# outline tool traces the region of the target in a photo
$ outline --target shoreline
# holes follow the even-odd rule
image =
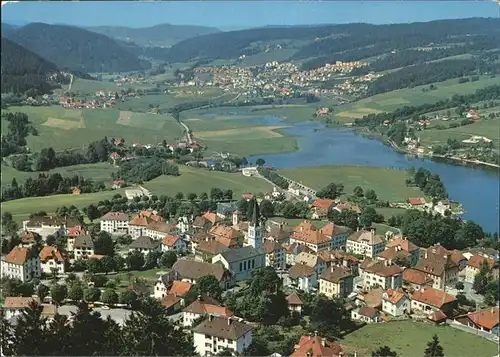
[[[396,151],[403,154],[430,159],[430,160],[439,161],[447,163],[452,164],[463,166],[470,166],[479,168],[484,169],[492,169],[490,168],[500,169],[500,165],[495,164],[476,160],[459,158],[459,157],[441,155],[424,153],[417,153],[406,150],[396,145],[393,141],[381,139],[380,136],[365,132],[358,129],[353,129],[356,133],[356,134],[364,136],[374,140],[377,140],[391,147]]]

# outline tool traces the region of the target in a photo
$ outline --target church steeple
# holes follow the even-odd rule
[[[258,204],[256,200],[253,200],[252,215],[251,213],[250,221],[248,226],[247,239],[248,244],[255,248],[262,248],[262,230],[260,212]]]
[[[260,226],[260,212],[258,204],[256,200],[254,200],[253,205],[253,211],[251,217],[250,224],[254,226],[255,227]]]

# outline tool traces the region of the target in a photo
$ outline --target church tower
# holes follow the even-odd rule
[[[248,227],[247,239],[248,245],[252,246],[252,247],[257,249],[262,247],[262,228],[260,215],[259,208],[257,201],[254,201],[253,210],[250,221]]]

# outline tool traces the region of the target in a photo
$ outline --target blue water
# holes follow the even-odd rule
[[[407,156],[399,153],[377,140],[373,140],[357,134],[353,130],[343,129],[325,128],[320,124],[312,122],[286,123],[290,128],[281,130],[284,134],[296,136],[299,149],[291,153],[268,155],[256,155],[248,158],[249,162],[254,162],[258,158],[263,158],[267,164],[276,168],[288,168],[340,164],[349,165],[358,165],[406,169],[412,167],[418,168],[423,167],[440,176],[449,194],[450,199],[461,202],[466,212],[463,217],[474,221],[482,226],[485,231],[494,232],[500,231],[499,216],[500,178],[498,170],[491,170],[455,165]],[[260,125],[277,125],[281,119],[274,117],[262,117]]]

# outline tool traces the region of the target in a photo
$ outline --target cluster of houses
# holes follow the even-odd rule
[[[171,269],[155,282],[152,295],[171,313],[180,313],[183,327],[192,329],[197,353],[203,356],[215,354],[227,348],[240,353],[252,342],[253,325],[236,316],[228,307],[210,297],[200,296],[187,305],[185,297],[203,276],[213,276],[225,291],[250,278],[255,270],[268,266],[273,267],[282,278],[287,297],[288,308],[298,314],[302,313],[301,293],[321,293],[328,297],[341,297],[353,302],[348,305],[352,319],[370,323],[413,317],[427,319],[438,324],[451,319],[479,330],[492,333],[498,333],[498,307],[457,316],[457,299],[446,290],[460,281],[472,283],[482,264],[487,261],[498,278],[498,257],[494,252],[473,250],[465,252],[447,250],[438,244],[423,250],[403,237],[391,235],[380,236],[370,229],[351,232],[348,228],[329,223],[320,228],[311,221],[306,220],[294,226],[261,218],[259,206],[255,201],[249,219],[234,207],[222,206],[215,212],[207,212],[197,217],[181,217],[175,222],[169,223],[152,210],[141,211],[131,219],[126,213],[110,212],[100,218],[100,229],[113,235],[129,234],[133,241],[122,254],[137,251],[146,255],[153,251],[167,251],[182,252],[185,257],[178,259]],[[103,258],[95,253],[93,237],[78,223],[70,219],[46,216],[33,218],[24,222],[21,243],[2,259],[2,275],[26,281],[50,273],[64,274],[68,263],[80,260]],[[342,355],[342,346],[318,336],[302,336],[292,356],[304,356],[304,351],[312,351],[310,356]],[[58,233],[69,237],[66,249],[62,251],[52,246],[44,246],[40,253],[33,255],[29,247],[38,240]],[[8,297],[3,308],[12,312],[26,308],[25,298]],[[194,327],[194,322],[204,315],[209,317]]]
[[[114,93],[111,92],[105,93],[102,91],[97,91],[95,99],[85,100],[74,100],[74,98],[69,96],[61,96],[59,99],[59,103],[62,107],[66,108],[75,109],[80,109],[84,108],[88,109],[103,108],[107,108],[111,107],[116,104],[117,99]]]

